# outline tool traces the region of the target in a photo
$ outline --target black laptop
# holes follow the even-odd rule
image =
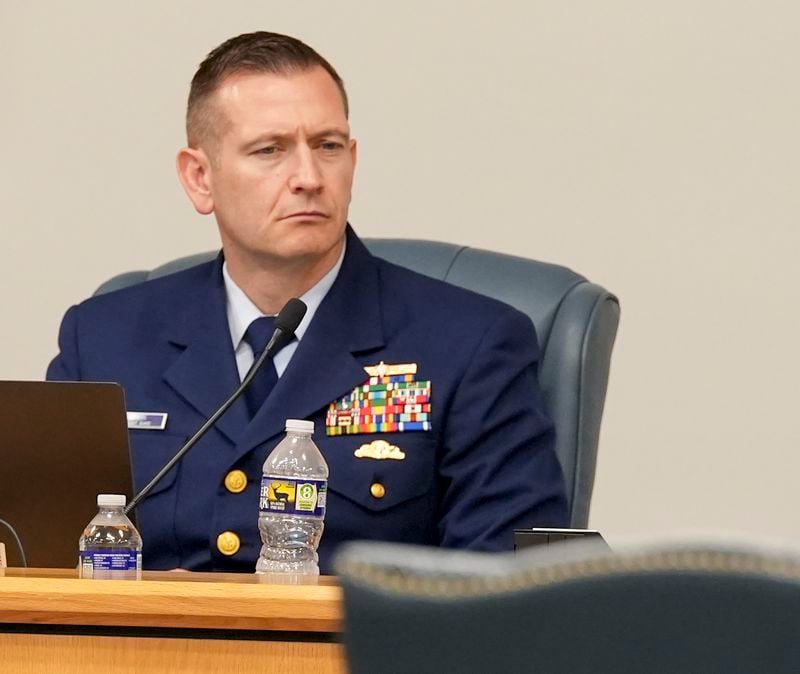
[[[11,524],[19,536],[30,567],[76,567],[78,557],[78,540],[85,526],[97,512],[96,497],[98,493],[125,494],[130,501],[133,488],[123,387],[113,383],[0,381],[0,518]],[[5,543],[8,566],[22,566],[22,559],[15,538],[0,522],[0,542]]]

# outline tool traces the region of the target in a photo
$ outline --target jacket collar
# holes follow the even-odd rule
[[[239,443],[238,454],[243,454],[282,433],[286,418],[306,419],[366,380],[367,376],[356,355],[383,347],[385,341],[380,306],[380,273],[374,259],[348,225],[347,251],[338,277],[317,310],[287,368],[261,409],[247,428]]]
[[[223,256],[221,252],[215,260],[198,269],[201,278],[193,285],[192,298],[174,324],[168,336],[169,342],[184,349],[163,373],[163,380],[204,417],[210,417],[236,388],[240,384],[227,320],[225,291],[222,273]],[[246,407],[240,400],[217,422],[216,426],[231,442],[236,442],[248,420]]]
[[[307,418],[366,379],[366,373],[355,355],[377,349],[385,344],[380,303],[380,273],[374,259],[348,225],[347,232],[347,250],[338,277],[318,308],[288,366],[262,408],[250,424],[243,400],[234,404],[217,423],[217,429],[238,446],[236,452],[240,455],[282,433],[286,418]],[[163,374],[164,381],[205,417],[210,416],[235,389],[239,381],[226,314],[226,301],[221,269],[223,258],[221,253],[214,262],[207,265],[192,301],[170,335],[172,344],[185,348]]]

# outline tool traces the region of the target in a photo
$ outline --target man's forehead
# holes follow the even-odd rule
[[[231,74],[224,78],[214,94],[215,101],[221,108],[234,112],[241,109],[250,113],[253,106],[261,106],[273,108],[299,106],[306,108],[316,108],[331,113],[340,112],[342,117],[346,119],[346,115],[342,95],[335,81],[325,70],[318,66],[307,70],[293,71],[282,73],[243,71]]]
[[[269,138],[306,136],[311,138],[336,132],[347,139],[351,134],[341,95],[335,82],[322,68],[281,74],[266,72],[245,72],[228,75],[215,92],[209,111],[213,116],[214,139],[218,142],[227,137],[241,147],[248,147],[252,144]]]

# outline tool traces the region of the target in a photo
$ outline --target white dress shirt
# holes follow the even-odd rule
[[[222,269],[226,294],[227,317],[240,380],[244,378],[254,361],[254,356],[251,348],[243,339],[245,332],[252,321],[264,315],[259,310],[230,276],[225,262]],[[346,241],[339,259],[330,271],[315,285],[299,298],[307,305],[307,312],[295,332],[296,339],[279,351],[273,360],[279,378],[283,374],[317,309],[336,279],[342,264],[346,247]]]

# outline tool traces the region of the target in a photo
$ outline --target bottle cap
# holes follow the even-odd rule
[[[97,506],[120,506],[124,507],[126,504],[126,496],[117,494],[99,494],[97,497]]]
[[[287,419],[285,426],[286,431],[309,433],[314,433],[314,421],[291,419]]]

